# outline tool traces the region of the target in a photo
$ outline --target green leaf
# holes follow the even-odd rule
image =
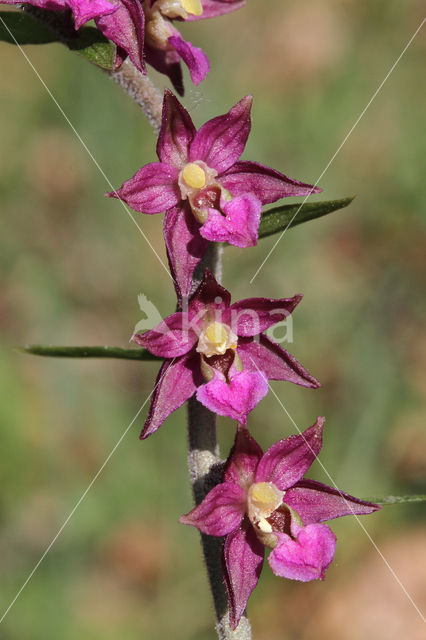
[[[68,24],[64,16],[52,16],[52,12],[35,8],[34,14],[48,17],[51,28],[34,18],[27,12],[0,12],[0,41],[21,45],[42,44],[57,42],[64,44],[69,48],[85,58],[90,62],[105,69],[113,69],[115,60],[115,45],[107,39],[95,27],[83,27],[76,31],[73,26]]]
[[[127,348],[104,346],[77,346],[73,347],[67,346],[37,345],[28,345],[19,350],[29,354],[50,357],[81,358],[109,358],[152,361],[163,360],[163,359],[153,355],[145,349],[135,348]]]
[[[377,504],[386,505],[394,504],[413,503],[426,502],[426,495],[407,495],[403,496],[390,496],[375,498],[369,498],[366,500]]]
[[[291,204],[276,207],[263,213],[259,228],[259,238],[267,237],[276,233],[282,232],[289,228],[323,216],[348,206],[353,200],[355,196],[351,196],[343,199],[318,202],[310,202]]]
[[[50,29],[23,12],[12,12],[0,11],[0,41],[6,42],[12,44],[17,43],[21,45],[34,44],[42,44],[54,42],[58,39]]]
[[[67,46],[72,50],[84,57],[93,64],[105,69],[113,69],[115,61],[115,46],[108,40],[94,27],[81,27],[78,32],[78,36],[74,39],[67,40]]]

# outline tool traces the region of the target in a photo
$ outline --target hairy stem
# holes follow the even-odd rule
[[[129,97],[139,105],[156,133],[159,132],[161,125],[161,118],[163,97],[159,90],[156,88],[148,77],[141,74],[127,58],[119,69],[120,70],[107,72],[110,77],[129,95]]]
[[[223,468],[223,462],[220,458],[216,435],[216,416],[201,404],[194,397],[189,400],[188,406],[189,472],[195,503],[199,504],[205,496],[221,479]],[[247,618],[243,616],[236,630],[231,630],[229,624],[227,594],[222,575],[222,553],[223,539],[201,534],[202,548],[215,610],[217,623],[216,628],[219,640],[248,640],[252,639],[250,624]],[[210,269],[220,282],[222,273],[222,246],[212,243],[205,257],[194,274],[194,287],[198,284],[206,267]]]
[[[160,130],[163,97],[161,93],[152,83],[148,77],[137,70],[128,58],[126,59],[120,69],[105,71],[113,81],[117,83],[130,98],[139,105],[156,133]],[[76,36],[71,11],[59,12],[49,11],[30,5],[22,5],[22,9],[44,25],[66,46],[72,49],[73,42]]]
[[[388,496],[376,498],[369,498],[368,501],[376,503],[376,504],[385,505],[401,504],[410,503],[426,502],[426,494],[412,494],[414,495],[394,496]]]

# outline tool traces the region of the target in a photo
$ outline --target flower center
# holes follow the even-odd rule
[[[163,15],[169,18],[179,18],[186,19],[189,15],[200,16],[203,14],[203,8],[201,0],[158,0],[155,6]]]
[[[209,208],[219,208],[221,195],[223,189],[216,181],[217,171],[208,166],[206,163],[200,160],[195,160],[184,165],[179,174],[178,181],[182,199],[188,201],[194,216],[200,224],[204,224],[207,220]]]
[[[202,15],[203,11],[201,0],[181,0],[181,4],[183,7],[185,11],[186,11],[190,14],[198,16]]]
[[[270,533],[273,531],[271,524],[266,519],[281,505],[285,492],[280,490],[272,482],[259,482],[252,485],[249,490],[247,499],[248,513],[251,522],[263,532]]]
[[[182,169],[182,177],[188,187],[195,189],[201,189],[205,186],[206,182],[206,175],[203,169],[198,164],[194,163],[189,163]]]
[[[150,7],[146,2],[142,2],[143,9],[145,14],[145,32],[146,42],[154,48],[166,51],[173,49],[169,44],[168,40],[176,31],[172,26],[170,21],[174,19],[179,19],[186,20],[190,16],[202,16],[203,9],[201,0],[158,0]]]
[[[223,355],[229,349],[236,349],[237,345],[238,337],[234,334],[229,326],[216,321],[214,321],[207,326],[200,334],[196,351],[209,357],[215,355]]]

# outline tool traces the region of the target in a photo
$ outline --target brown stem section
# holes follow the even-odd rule
[[[193,396],[188,404],[189,472],[195,503],[199,504],[205,496],[221,479],[223,468],[223,462],[220,458],[216,435],[216,416],[201,404]],[[223,538],[212,537],[202,534],[201,539],[204,557],[217,620],[216,628],[219,640],[248,640],[252,639],[250,624],[247,618],[243,616],[236,630],[231,630],[229,624],[227,595],[222,572],[222,554]],[[201,281],[203,271],[207,266],[215,275],[220,282],[222,267],[222,246],[212,243],[205,257],[194,274],[194,287]]]

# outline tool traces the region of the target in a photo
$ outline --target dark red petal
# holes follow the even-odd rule
[[[189,70],[192,82],[196,86],[204,80],[210,69],[210,64],[206,55],[201,48],[196,47],[190,42],[185,41],[178,32],[174,35],[168,38],[168,42],[176,51],[183,61],[187,66]]]
[[[255,474],[257,466],[263,454],[262,449],[250,434],[247,428],[239,427],[236,434],[235,442],[228,458],[224,476],[224,481],[237,483],[243,486],[247,487],[254,483]]]
[[[188,204],[184,203],[170,209],[166,213],[164,223],[164,235],[169,263],[178,299],[178,305],[182,306],[182,300],[190,295],[194,270],[206,252],[210,243],[199,235],[199,223],[195,219]]]
[[[248,338],[239,338],[237,351],[242,360],[244,367],[254,370],[262,370],[268,379],[288,381],[305,387],[318,388],[320,384],[295,358],[280,346],[271,340],[266,335],[262,334],[259,337],[259,341]]]
[[[164,95],[162,115],[162,123],[157,144],[157,153],[160,161],[174,166],[180,168],[188,162],[189,146],[193,139],[195,134],[195,128],[189,114],[180,103],[171,91],[166,89]]]
[[[298,513],[305,525],[313,524],[348,515],[362,515],[371,513],[380,509],[381,507],[372,503],[358,499],[350,495],[316,481],[308,479],[305,479],[298,482],[286,492],[284,502]]]
[[[239,336],[244,337],[252,337],[258,335],[272,326],[284,320],[291,314],[302,298],[301,294],[291,298],[281,299],[253,298],[245,299],[232,304],[226,315],[228,319],[223,321],[231,326],[232,330]]]
[[[186,354],[193,348],[199,338],[190,325],[188,320],[187,313],[177,312],[164,320],[153,329],[141,334],[136,334],[132,336],[132,341],[145,348],[154,355],[170,359]]]
[[[256,472],[256,482],[272,482],[281,490],[287,490],[302,478],[317,457],[322,447],[322,435],[325,419],[318,417],[315,423],[301,434],[291,436],[272,445],[265,453],[258,465]]]
[[[218,283],[216,279],[209,269],[206,269],[204,273],[203,279],[191,299],[189,307],[190,313],[196,314],[202,311],[208,307],[212,309],[223,312],[230,305],[231,299],[230,293]]]
[[[244,490],[237,484],[230,482],[224,482],[214,487],[205,497],[202,502],[193,509],[187,514],[181,517],[178,521],[182,524],[195,526],[203,533],[213,536],[222,536],[228,534],[236,529],[240,525],[245,513],[245,503],[246,495]]]
[[[163,364],[159,372],[152,397],[149,413],[140,437],[142,439],[146,438],[157,430],[168,416],[181,406],[186,401],[193,395],[198,385],[201,381],[201,375],[199,369],[199,357],[197,353],[197,357],[185,356],[172,360],[166,360]]]
[[[244,612],[249,598],[259,579],[264,559],[264,547],[257,537],[250,523],[246,519],[239,529],[228,535],[225,540],[223,556],[224,560],[224,580],[227,588],[231,629],[235,629],[238,625],[240,619]]]
[[[222,173],[236,162],[244,150],[251,127],[250,115],[252,103],[252,96],[246,96],[226,114],[217,117],[204,124],[197,133],[191,145],[190,156],[190,161],[202,160],[210,167]]]
[[[249,192],[254,194],[264,204],[272,203],[281,198],[292,196],[301,196],[322,192],[321,188],[311,185],[289,178],[278,171],[255,162],[245,161],[237,162],[221,175],[218,180],[223,187],[230,191],[233,196],[238,196]]]
[[[144,14],[141,3],[130,0],[117,0],[118,9],[111,14],[94,19],[100,31],[109,39],[126,52],[137,69],[143,73],[146,73],[144,58],[144,25],[145,21]]]
[[[176,205],[181,199],[180,191],[177,180],[178,178],[178,171],[173,166],[161,163],[150,163],[140,168],[132,178],[123,183],[120,189],[106,194],[109,197],[117,198],[122,200],[136,211],[147,214],[154,214],[162,212]]]

